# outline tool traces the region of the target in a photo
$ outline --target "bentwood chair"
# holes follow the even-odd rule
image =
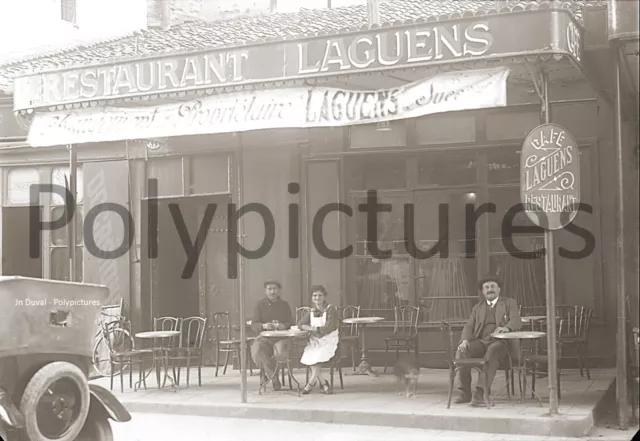
[[[400,349],[406,349],[407,354],[413,350],[415,354],[415,359],[419,360],[418,322],[420,314],[420,308],[413,306],[401,306],[395,308],[394,313],[395,321],[393,335],[385,339],[385,363],[384,374],[389,364],[388,355],[388,351],[395,349],[396,353],[396,360],[398,360]]]
[[[225,354],[225,358],[223,372],[225,376],[229,360],[229,354],[233,354],[236,360],[238,365],[240,365],[241,340],[233,337],[233,328],[231,324],[230,317],[228,312],[216,312],[213,317],[213,326],[215,334],[216,356],[216,370],[215,375],[217,378],[220,364],[219,360],[221,352]],[[252,337],[246,338],[247,356],[247,360],[251,360],[250,343],[256,338]],[[253,373],[251,363],[247,363],[250,371],[251,376]]]
[[[133,340],[129,337],[131,334],[131,322],[123,318],[119,318],[108,323],[104,323],[102,327],[103,336],[109,351],[110,365],[110,390],[113,390],[113,381],[115,373],[119,371],[121,387],[121,392],[124,392],[124,383],[123,372],[125,368],[129,368],[129,378],[130,388],[133,388],[133,368],[137,366],[139,373],[139,383],[143,383],[146,391],[146,376],[144,372],[143,365],[146,359],[152,359],[154,354],[152,349],[135,349]]]
[[[446,352],[446,359],[449,369],[449,376],[448,399],[447,408],[450,408],[453,393],[455,378],[458,371],[463,368],[469,368],[477,371],[479,376],[484,374],[484,384],[487,384],[487,378],[483,368],[487,362],[482,358],[456,359],[456,350],[457,346],[455,345],[453,331],[450,323],[445,321],[441,325],[442,335]],[[487,408],[490,408],[490,401],[489,392],[485,390],[484,398]]]
[[[340,307],[339,314],[341,321],[339,335],[339,341],[341,346],[349,351],[351,354],[353,369],[354,373],[356,369],[356,354],[360,340],[359,329],[357,324],[342,324],[342,320],[352,318],[360,318],[360,306],[347,305],[349,306]]]
[[[531,374],[531,381],[532,400],[535,396],[535,391],[536,377],[541,374],[547,373],[548,363],[548,352],[549,348],[543,350],[537,349],[533,353],[524,354],[524,376],[525,384],[524,388],[526,392],[526,382],[527,374]],[[562,356],[563,334],[564,322],[562,318],[556,321],[557,346],[551,350],[555,350],[557,355],[557,363],[556,367],[557,381],[558,400],[561,400],[561,372],[562,370],[560,361]],[[546,326],[546,321],[542,326]]]
[[[169,360],[172,364],[174,377],[178,386],[180,382],[181,362],[186,362],[186,375],[187,387],[190,387],[190,369],[192,360],[197,361],[198,375],[198,385],[201,386],[201,371],[203,363],[203,355],[202,346],[204,339],[206,328],[207,319],[200,317],[190,317],[182,320],[182,331],[180,343],[178,347],[169,350]],[[177,377],[176,374],[176,364],[177,366]]]
[[[293,339],[291,350],[292,349],[290,359],[295,360],[298,367],[302,367],[300,362],[302,349],[306,344],[306,341],[302,341],[297,339]],[[297,307],[295,313],[295,320],[296,324],[301,320],[304,315],[311,312],[313,308],[306,306]]]
[[[588,355],[588,338],[591,318],[593,313],[592,309],[588,307],[577,305],[560,305],[556,307],[556,316],[564,322],[564,332],[560,341],[561,346],[560,351],[563,357],[566,357],[565,348],[571,348],[575,349],[575,357],[577,360],[581,378],[584,376],[583,367],[587,368],[586,369],[587,378],[590,379],[590,373]],[[558,362],[562,361],[559,358]]]
[[[478,358],[456,359],[456,354],[457,346],[454,341],[454,337],[452,328],[450,322],[442,321],[441,328],[446,354],[446,360],[448,364],[449,370],[448,402],[447,407],[449,409],[451,403],[456,375],[459,370],[466,367],[477,371],[479,375],[484,375],[484,384],[487,385],[487,377],[484,373],[484,367],[488,362],[483,358]],[[508,344],[507,346],[507,359],[500,361],[499,369],[504,370],[505,374],[507,395],[510,401],[514,388],[513,371],[513,363]],[[486,388],[484,398],[487,408],[490,408],[492,400],[490,388]]]
[[[167,357],[170,350],[178,347],[181,339],[181,333],[173,337],[167,337],[154,339],[152,348],[154,355],[154,360],[156,368],[156,377],[158,382],[158,386],[160,386],[161,376],[161,367],[165,361],[165,357]],[[164,317],[158,317],[154,318],[153,331],[181,331],[182,318],[166,316]]]

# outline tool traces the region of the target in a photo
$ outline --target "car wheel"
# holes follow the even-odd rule
[[[113,441],[113,433],[109,422],[106,417],[90,414],[87,419],[79,435],[75,441]]]
[[[29,381],[22,396],[20,408],[25,418],[25,431],[29,441],[74,441],[82,429],[89,412],[90,398],[87,378],[83,371],[73,364],[66,362],[54,362],[43,366]]]

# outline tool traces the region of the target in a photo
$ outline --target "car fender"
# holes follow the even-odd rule
[[[101,386],[93,384],[89,384],[90,394],[91,399],[90,404],[90,412],[104,411],[108,417],[118,422],[127,422],[131,420],[131,416],[127,409],[123,405],[110,391]]]

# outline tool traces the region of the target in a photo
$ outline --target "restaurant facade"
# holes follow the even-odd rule
[[[353,28],[239,45],[213,45],[204,49],[142,55],[15,76],[13,96],[14,112],[29,131],[26,143],[0,149],[2,176],[2,273],[69,279],[69,242],[76,248],[76,280],[109,285],[113,303],[122,298],[135,329],[149,329],[154,316],[211,316],[221,310],[238,317],[242,295],[249,315],[263,291],[263,281],[275,279],[283,284],[283,297],[294,307],[310,305],[309,286],[324,284],[332,304],[361,306],[363,315],[376,314],[389,320],[370,327],[369,350],[375,365],[383,362],[384,339],[391,331],[394,306],[421,305],[420,352],[423,366],[440,366],[444,355],[438,325],[443,319],[464,323],[478,298],[477,280],[491,272],[503,279],[503,292],[525,306],[545,306],[544,235],[517,206],[520,202],[520,152],[527,133],[547,119],[574,135],[580,167],[579,193],[584,206],[570,225],[555,233],[556,304],[593,307],[589,349],[590,366],[611,366],[615,357],[616,319],[616,170],[613,102],[610,93],[613,76],[604,69],[611,58],[606,32],[607,8],[602,2],[520,3],[497,10],[480,6],[459,12],[393,20],[380,27]],[[75,238],[70,242],[67,228],[43,229],[37,258],[28,254],[30,186],[36,183],[67,185],[70,156],[77,165]],[[637,268],[637,135],[637,118],[629,106],[623,126],[627,171],[628,260]],[[65,207],[62,195],[43,192],[39,199],[43,223],[59,218]],[[377,225],[367,221],[365,209],[371,189],[387,208],[377,215]],[[637,270],[627,273],[629,300],[637,311]],[[248,251],[241,260],[228,247],[235,241]],[[199,230],[203,236],[200,254],[192,252]],[[404,245],[408,229],[418,251]],[[242,207],[247,211],[238,224],[232,221]],[[211,345],[205,363],[214,363]]]

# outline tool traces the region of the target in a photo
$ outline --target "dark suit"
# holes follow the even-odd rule
[[[488,362],[485,366],[487,377],[487,385],[482,384],[482,376],[479,380],[477,387],[484,389],[490,388],[496,373],[500,360],[507,355],[507,346],[501,341],[488,337],[482,338],[482,332],[486,322],[487,313],[494,312],[496,327],[505,327],[512,331],[519,331],[522,326],[518,305],[515,299],[500,296],[492,309],[484,299],[474,306],[468,321],[462,331],[461,341],[467,340],[469,344],[467,351],[463,353],[458,349],[456,357],[460,359],[469,358],[483,358]],[[469,368],[461,368],[460,373],[460,389],[469,393],[471,389],[471,376]],[[515,353],[512,348],[511,352]]]

